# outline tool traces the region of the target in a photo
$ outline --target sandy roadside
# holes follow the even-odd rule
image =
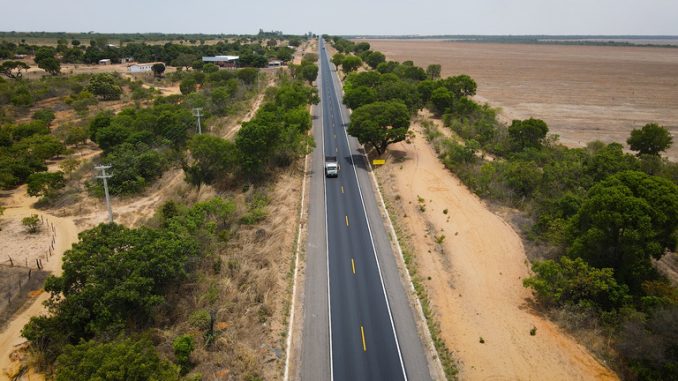
[[[528,264],[520,238],[507,223],[493,213],[439,162],[435,153],[423,136],[420,127],[414,126],[416,135],[411,144],[399,143],[390,147],[388,165],[378,169],[378,175],[387,196],[397,208],[396,213],[414,248],[416,265],[428,291],[434,312],[441,328],[441,335],[460,363],[460,379],[469,380],[506,379],[511,380],[612,380],[618,377],[601,364],[584,348],[549,321],[530,310],[528,303],[531,293],[522,286],[522,279],[528,275]],[[445,236],[441,245],[437,245],[434,236]],[[420,210],[419,197],[424,198],[425,212]],[[535,336],[529,335],[533,326],[538,330]],[[396,162],[396,157],[403,157],[403,162]]]
[[[26,196],[25,186],[18,189],[8,201],[3,219],[20,219],[35,213],[41,215],[54,225],[56,235],[54,254],[49,261],[44,263],[46,270],[50,271],[55,275],[61,274],[62,255],[67,250],[77,241],[78,230],[71,218],[60,218],[31,208],[31,205],[38,199]],[[10,356],[25,340],[20,334],[22,328],[29,321],[32,316],[36,316],[46,312],[43,302],[48,299],[49,294],[42,292],[30,302],[29,307],[16,314],[0,333],[0,380],[9,380],[6,372],[18,364],[11,361]]]

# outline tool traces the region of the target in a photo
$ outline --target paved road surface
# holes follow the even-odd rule
[[[331,68],[321,41],[319,87],[321,99],[314,125],[317,148],[312,157],[311,191],[309,218],[309,234],[304,305],[305,310],[301,374],[302,380],[428,380],[430,376],[422,345],[416,330],[412,311],[399,276],[394,257],[377,204],[366,161],[356,141],[344,134],[349,116],[341,104],[341,94],[336,74]],[[340,167],[340,177],[325,179],[322,168],[324,155],[337,156]]]

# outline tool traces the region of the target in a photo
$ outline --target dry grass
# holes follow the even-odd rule
[[[298,165],[282,173],[267,186],[261,188],[251,187],[245,192],[234,190],[220,195],[235,200],[237,207],[237,220],[248,212],[252,199],[266,195],[268,202],[265,220],[253,225],[240,225],[233,229],[230,239],[215,246],[213,255],[196,269],[189,280],[176,293],[176,300],[171,303],[173,307],[167,316],[167,328],[159,332],[162,342],[160,348],[171,354],[171,342],[178,334],[191,333],[197,344],[193,359],[197,365],[194,371],[202,374],[205,380],[223,379],[220,375],[228,374],[231,379],[244,379],[255,376],[268,380],[281,379],[284,363],[286,324],[290,296],[289,281],[289,271],[293,258],[297,224],[290,221],[297,221],[300,200],[298,192],[304,174]],[[215,334],[211,344],[204,330],[191,325],[191,314],[200,310],[211,312],[215,318]]]

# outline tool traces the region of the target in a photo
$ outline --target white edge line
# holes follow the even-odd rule
[[[406,381],[408,380],[397,335],[387,294],[384,283],[380,265],[376,251],[371,229],[365,206],[360,184],[352,154],[351,153],[351,148],[346,129],[343,125],[342,127],[349,150],[352,166],[357,183],[362,206],[369,233],[374,256],[377,264],[380,280],[386,303],[390,321],[394,336],[404,379]],[[338,105],[339,113],[342,120],[342,124],[344,123],[344,119],[341,112],[341,104],[337,101],[339,100],[336,86],[333,86]],[[369,163],[365,156],[365,160]],[[333,79],[333,85],[335,84]]]
[[[333,366],[332,335],[331,312],[330,280],[329,257],[328,228],[327,202],[326,183],[324,165],[322,173],[323,183],[324,204],[325,224],[326,262],[327,282],[327,293],[328,315],[329,336],[330,380],[334,381]],[[325,158],[324,123],[324,111],[322,105],[320,109],[321,115],[320,121],[321,123],[322,155],[323,163]],[[320,69],[321,80],[317,83],[321,85],[324,75],[323,70]],[[320,94],[322,97],[322,88]]]
[[[434,360],[438,367],[439,374],[445,376],[444,370],[435,346],[428,326],[428,322],[423,312],[423,307],[414,287],[410,273],[405,265],[405,274],[409,285],[410,291],[415,293],[416,297],[414,298],[416,303],[417,311],[419,315],[419,319],[424,323],[424,331],[428,342],[430,346],[436,354]],[[364,156],[370,170],[370,175],[373,181],[388,222],[392,239],[395,244],[404,266],[405,259],[399,240],[394,228],[393,223],[386,207],[384,200],[371,164],[364,154]],[[340,107],[340,112],[342,111]]]
[[[295,266],[293,276],[292,303],[291,304],[288,325],[289,323],[286,344],[286,358],[284,374],[284,381],[289,381],[289,369],[291,360],[290,358],[292,342],[292,336],[295,319],[295,305],[297,294],[297,275],[298,271],[301,246],[302,225],[304,212],[305,208],[304,204],[305,198],[305,187],[308,175],[308,163],[310,154],[305,157],[304,166],[304,176],[302,182],[301,202],[299,216],[299,222],[296,247],[295,252]]]

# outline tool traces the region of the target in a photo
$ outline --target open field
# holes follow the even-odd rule
[[[442,64],[442,76],[464,73],[473,77],[478,83],[478,99],[502,108],[504,119],[536,117],[545,120],[553,133],[559,134],[563,143],[572,146],[582,146],[593,140],[625,142],[631,130],[650,122],[655,122],[668,127],[676,140],[678,133],[678,49],[655,48],[474,43],[424,40],[368,40],[374,50],[382,51],[388,59],[401,61],[413,60],[416,65]],[[672,161],[678,159],[678,143],[667,152]]]

